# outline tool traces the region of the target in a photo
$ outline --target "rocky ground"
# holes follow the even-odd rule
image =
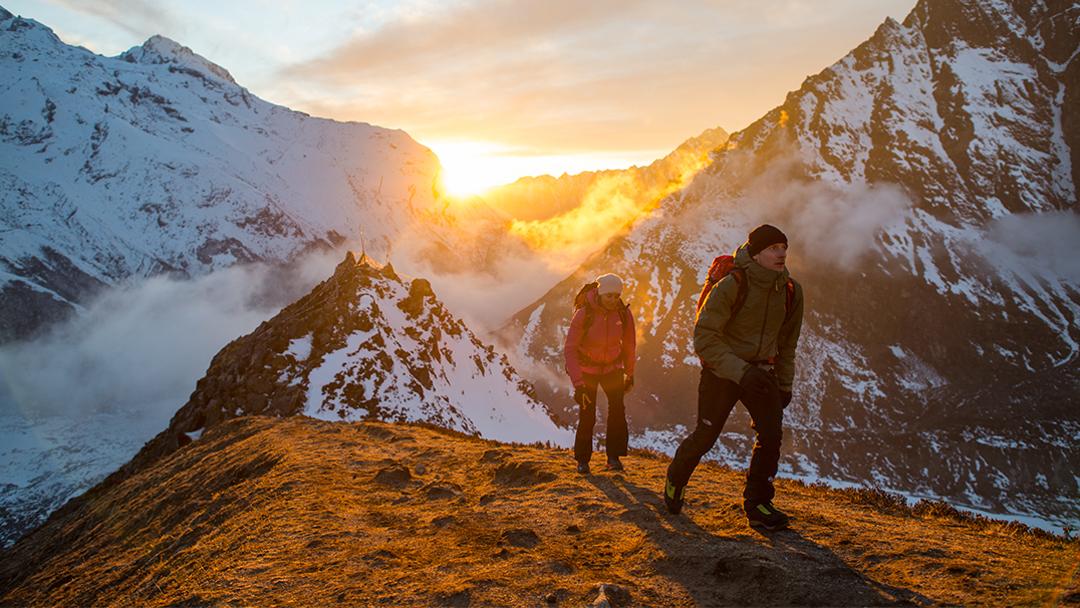
[[[894,497],[870,491],[839,491],[780,480],[778,504],[795,516],[791,531],[762,534],[747,527],[738,507],[741,472],[706,464],[694,478],[682,516],[668,516],[658,493],[667,459],[643,451],[629,455],[625,474],[602,471],[602,455],[594,456],[594,475],[577,476],[567,450],[501,444],[424,426],[377,423],[332,423],[303,418],[246,417],[226,421],[167,457],[121,481],[103,484],[58,511],[46,524],[0,556],[0,604],[127,606],[340,605],[529,606],[596,605],[635,606],[816,605],[1080,605],[1080,544],[1018,526],[963,516],[939,503],[908,507]]]

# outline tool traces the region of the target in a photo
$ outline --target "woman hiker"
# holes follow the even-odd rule
[[[604,274],[582,288],[575,299],[575,310],[564,345],[565,367],[574,389],[574,399],[579,407],[579,420],[575,442],[575,455],[578,473],[589,474],[598,387],[603,389],[608,401],[608,430],[606,444],[607,468],[616,471],[624,470],[619,458],[627,454],[628,432],[623,397],[633,387],[636,344],[634,321],[629,309],[620,299],[623,283],[619,276],[612,274]]]

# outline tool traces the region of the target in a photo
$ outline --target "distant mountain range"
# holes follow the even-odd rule
[[[0,78],[5,84],[0,109],[0,342],[27,336],[50,321],[68,315],[106,286],[163,273],[194,277],[237,263],[260,261],[285,264],[311,248],[358,244],[362,234],[371,250],[384,253],[423,218],[426,238],[439,239],[435,201],[440,167],[434,154],[401,131],[316,118],[263,101],[236,83],[226,70],[160,35],[112,59],[63,43],[45,25],[0,11]]]
[[[1079,7],[1070,2],[1023,3],[938,0],[920,2],[902,23],[889,19],[866,42],[788,95],[784,103],[733,137],[689,186],[667,198],[655,213],[597,255],[502,329],[502,343],[527,364],[561,374],[561,347],[577,287],[603,272],[617,272],[627,280],[626,298],[637,315],[640,339],[637,389],[627,404],[638,444],[671,450],[694,422],[698,366],[690,346],[695,301],[711,258],[734,250],[753,226],[766,221],[781,226],[791,239],[790,267],[805,288],[807,312],[799,350],[794,404],[788,411],[784,469],[790,474],[871,484],[998,512],[1042,513],[1061,522],[1080,523],[1080,401],[1080,274],[1077,270],[1080,217],[1076,204],[1080,159],[1080,123],[1072,109],[1080,98]],[[746,417],[739,409],[713,456],[744,465],[750,448]],[[575,415],[565,384],[549,384],[537,373],[538,393],[567,421]]]

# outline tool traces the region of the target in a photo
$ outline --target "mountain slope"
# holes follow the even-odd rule
[[[790,267],[805,289],[807,306],[784,467],[788,473],[873,484],[997,512],[1038,514],[1059,525],[1080,523],[1080,484],[1071,472],[1080,468],[1080,423],[1075,414],[1080,336],[1080,278],[1074,266],[1080,234],[1075,178],[1080,145],[1068,104],[1080,91],[1076,5],[1064,2],[1020,3],[949,0],[919,3],[902,24],[888,19],[871,39],[788,95],[786,102],[732,138],[710,166],[623,239],[618,239],[540,300],[517,315],[502,336],[520,358],[560,374],[562,342],[575,289],[603,271],[625,276],[641,339],[638,387],[627,403],[640,444],[671,450],[694,418],[698,369],[691,345],[694,303],[711,257],[734,249],[754,225],[767,221],[785,228],[791,240]],[[747,452],[746,417],[739,410],[714,457],[741,462]],[[565,387],[540,385],[540,395],[568,420],[574,415]]]
[[[139,452],[135,459],[143,463],[162,457],[223,420],[244,415],[307,416],[331,420],[371,419],[426,422],[470,434],[510,441],[541,441],[568,446],[571,432],[554,425],[545,407],[534,398],[533,390],[501,355],[482,342],[437,299],[426,279],[404,280],[389,265],[380,266],[364,256],[359,262],[349,253],[330,278],[248,334],[230,342],[215,356],[187,402],[173,417],[167,429],[149,428],[132,413],[114,413],[75,420],[65,418],[19,424],[0,418],[9,428],[0,428],[12,444],[4,452],[12,461],[3,468],[5,485],[0,488],[0,543],[6,546],[41,522],[55,508],[93,485]],[[120,428],[152,439],[139,451],[141,441],[115,431]]]
[[[236,83],[226,70],[160,35],[112,59],[63,43],[45,25],[0,12],[0,233],[0,341],[26,337],[36,329],[73,311],[103,287],[164,272],[195,277],[233,264],[256,261],[289,262],[308,249],[358,242],[363,234],[371,251],[388,252],[391,243],[422,224],[428,239],[441,239],[440,210],[435,204],[440,167],[434,155],[402,131],[316,118],[263,101]]]
[[[251,417],[226,421],[179,451],[115,485],[99,487],[64,508],[0,559],[0,603],[24,605],[268,605],[580,605],[597,599],[599,583],[612,605],[980,605],[1073,604],[1080,600],[1076,575],[1077,543],[1025,531],[1022,527],[960,518],[943,506],[928,504],[912,511],[879,494],[829,490],[781,481],[781,497],[796,517],[794,530],[763,535],[750,530],[737,510],[740,473],[708,463],[682,517],[666,516],[655,488],[667,459],[632,453],[626,474],[580,477],[566,451],[494,443],[431,428],[370,422],[348,424],[293,418]]]

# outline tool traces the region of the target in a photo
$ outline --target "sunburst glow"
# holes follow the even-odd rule
[[[659,157],[654,149],[634,154],[587,154],[553,155],[483,141],[424,141],[426,145],[436,153],[442,166],[442,183],[447,194],[460,197],[482,194],[494,187],[509,183],[526,176],[571,174],[594,170],[626,168],[634,164],[646,164]]]

